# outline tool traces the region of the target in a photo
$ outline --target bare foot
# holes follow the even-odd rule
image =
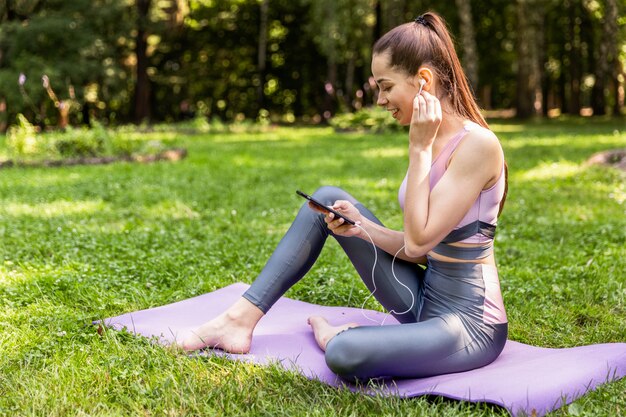
[[[248,353],[251,345],[253,330],[260,319],[263,315],[262,311],[245,299],[243,298],[238,301],[226,311],[215,318],[205,323],[197,329],[193,331],[191,335],[178,343],[179,347],[186,351],[193,351],[207,347],[220,349],[230,353]]]
[[[327,343],[335,336],[342,331],[359,326],[357,323],[350,323],[337,326],[331,326],[325,318],[321,316],[312,316],[308,318],[308,324],[312,327],[316,341],[321,349],[325,352]]]

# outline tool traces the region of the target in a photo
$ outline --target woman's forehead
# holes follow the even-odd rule
[[[376,78],[376,74],[383,74],[393,70],[389,65],[390,61],[390,57],[388,53],[384,53],[382,54],[377,54],[373,55],[371,67],[372,67],[372,72]]]
[[[402,69],[398,67],[392,67],[390,64],[390,56],[387,52],[382,54],[375,54],[372,58],[372,74],[378,84],[385,81],[391,81],[405,78],[411,74],[408,74]]]

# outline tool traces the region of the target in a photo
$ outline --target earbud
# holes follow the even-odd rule
[[[420,78],[419,81],[419,90],[417,94],[418,97],[421,93],[426,82],[427,81],[422,78]]]

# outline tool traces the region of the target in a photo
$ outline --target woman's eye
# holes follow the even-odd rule
[[[387,92],[391,90],[391,87],[385,87],[384,89],[383,87],[383,92]]]

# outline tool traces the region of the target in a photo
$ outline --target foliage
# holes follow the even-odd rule
[[[68,158],[118,156],[128,156],[134,153],[153,153],[162,149],[162,145],[158,145],[154,142],[147,142],[135,140],[126,136],[122,133],[107,129],[95,121],[91,127],[74,128],[70,127],[63,131],[56,132],[38,133],[36,128],[25,119],[24,115],[18,115],[19,124],[9,129],[6,142],[8,156],[15,161],[21,161],[57,160]]]
[[[7,145],[10,155],[14,157],[24,157],[44,153],[47,151],[47,147],[44,142],[37,135],[37,129],[28,121],[24,115],[18,114],[17,118],[18,124],[10,127],[7,133]]]
[[[74,107],[105,111],[108,119],[116,119],[115,114],[127,113],[131,76],[130,69],[124,62],[129,54],[128,46],[131,27],[124,2],[117,0],[76,0],[69,2],[61,0],[32,0],[26,1],[8,2],[9,11],[0,10],[0,96],[7,101],[7,109],[10,114],[22,113],[41,125],[52,125],[57,121],[57,112],[41,83],[42,76],[46,75],[60,99],[76,103]],[[18,79],[22,73],[27,77],[23,87],[30,98],[26,100],[19,90]],[[80,113],[74,112],[71,122],[79,123],[83,117]],[[28,104],[30,100],[35,104],[34,108]]]
[[[353,113],[344,113],[333,117],[330,121],[330,125],[339,131],[363,131],[386,132],[402,131],[406,129],[403,126],[399,125],[397,121],[390,117],[389,112],[381,108],[375,107],[365,107]]]
[[[128,126],[123,135],[145,141],[170,141],[189,150],[189,157],[177,164],[82,166],[51,169],[8,169],[0,177],[0,415],[175,415],[442,416],[504,416],[508,414],[497,407],[426,398],[408,399],[364,396],[328,387],[276,367],[267,368],[215,358],[186,357],[125,333],[105,331],[100,336],[91,321],[178,301],[239,281],[251,283],[287,229],[301,204],[294,190],[314,191],[320,185],[336,184],[350,191],[390,228],[401,229],[402,219],[396,195],[406,169],[406,133],[334,133],[331,128],[282,128],[254,132],[191,134],[131,130]],[[529,124],[489,120],[504,145],[510,171],[509,197],[496,235],[496,251],[512,340],[548,347],[564,347],[626,340],[626,246],[626,231],[624,173],[583,165],[594,152],[624,146],[624,122],[574,119]],[[306,302],[359,307],[368,293],[338,245],[331,239],[312,271],[286,295]],[[607,416],[621,415],[626,407],[626,379],[603,386],[573,404],[579,415]],[[553,415],[567,415],[567,407]],[[366,307],[380,308],[373,300]]]
[[[459,12],[454,2],[393,0],[271,0],[267,14],[266,44],[261,48],[262,1],[256,0],[154,0],[146,18],[137,15],[137,0],[17,0],[0,4],[0,130],[20,112],[40,127],[59,124],[59,111],[40,84],[41,77],[46,74],[58,96],[72,108],[71,124],[89,124],[91,117],[106,123],[123,124],[132,119],[134,93],[137,86],[137,35],[139,26],[146,27],[148,88],[153,122],[190,120],[197,116],[233,121],[266,119],[275,122],[320,122],[339,112],[349,112],[375,103],[376,87],[370,73],[371,43],[389,29],[432,8],[446,19],[453,34],[459,34]],[[616,3],[620,17],[624,15],[626,3],[617,1],[531,1],[531,9],[539,18],[533,31],[540,34],[541,95],[546,109],[577,114],[580,106],[590,106],[599,62],[603,62],[602,50],[607,4]],[[471,0],[480,81],[474,88],[483,108],[512,108],[518,101],[519,47],[529,36],[519,28],[518,3],[502,0]],[[617,104],[623,87],[626,33],[626,20],[618,18],[615,46],[620,55],[611,70],[614,80],[606,83],[607,106]],[[26,75],[22,92],[18,84],[20,74]]]

